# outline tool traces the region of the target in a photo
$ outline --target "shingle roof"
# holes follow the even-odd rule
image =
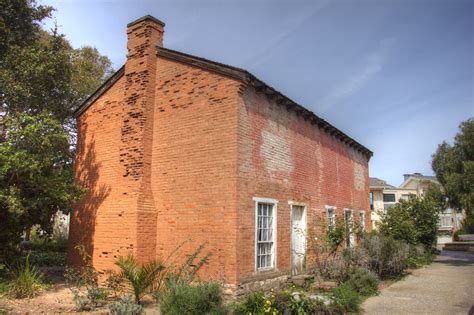
[[[384,180],[378,178],[372,177],[370,177],[369,180],[369,184],[370,188],[396,188],[396,187],[389,184]]]
[[[373,152],[325,120],[321,118],[311,111],[293,101],[291,99],[259,79],[246,70],[184,53],[158,46],[156,46],[157,54],[163,57],[218,73],[241,81],[254,87],[257,91],[265,94],[279,105],[284,106],[289,110],[293,110],[330,135],[335,137],[345,144],[354,148],[365,155],[369,158],[373,155]],[[110,88],[124,73],[124,66],[123,66],[105,82],[74,111],[74,115],[78,117],[102,94]]]

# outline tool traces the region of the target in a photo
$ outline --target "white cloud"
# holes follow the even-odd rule
[[[365,63],[361,70],[348,78],[332,90],[329,93],[320,103],[319,110],[324,111],[335,105],[342,100],[354,94],[363,88],[375,75],[381,71],[391,48],[396,43],[394,38],[389,39],[385,39],[380,41],[375,51],[367,55]]]

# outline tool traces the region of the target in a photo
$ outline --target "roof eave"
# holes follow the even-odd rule
[[[76,118],[80,117],[87,109],[93,103],[104,93],[117,82],[124,73],[125,66],[123,66],[118,70],[111,76],[93,93],[79,106],[74,110],[73,115]]]
[[[306,120],[309,120],[311,123],[342,142],[362,153],[369,159],[373,156],[373,152],[328,122],[318,116],[313,112],[302,106],[256,77],[249,72],[243,69],[220,63],[203,58],[187,54],[177,51],[157,46],[157,54],[163,57],[187,64],[202,68],[243,82],[250,85],[258,91],[263,93],[270,98],[274,99],[277,104],[282,106],[286,106],[287,110],[293,109]],[[77,108],[72,114],[77,118],[81,116],[87,109],[93,103],[115,83],[124,73],[125,66],[122,66]]]
[[[198,67],[224,75],[231,78],[239,80],[254,87],[257,91],[263,93],[269,97],[274,99],[278,105],[285,106],[288,110],[292,109],[303,116],[305,120],[309,120],[314,125],[323,130],[330,135],[335,137],[345,144],[350,146],[362,153],[369,159],[373,156],[373,152],[343,132],[315,114],[314,112],[310,111],[256,77],[246,70],[184,53],[159,46],[157,46],[157,55],[180,62]]]

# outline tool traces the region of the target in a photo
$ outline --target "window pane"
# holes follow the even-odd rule
[[[265,268],[273,266],[273,249],[274,235],[273,231],[274,225],[273,213],[274,205],[265,203],[259,203],[257,207],[257,247],[256,256],[257,268]]]
[[[384,211],[386,212],[391,208],[395,206],[395,204],[393,203],[384,203]]]
[[[335,213],[334,209],[331,208],[327,210],[328,216],[328,227],[330,231],[334,226],[335,222]]]
[[[393,202],[397,201],[395,199],[395,194],[383,194],[383,202]]]

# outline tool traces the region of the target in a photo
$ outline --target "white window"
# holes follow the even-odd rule
[[[276,264],[275,250],[276,246],[276,211],[277,201],[272,199],[260,198],[254,198],[256,201],[256,266],[257,270],[266,270],[273,269]]]
[[[328,227],[328,231],[332,231],[334,228],[336,224],[336,218],[335,207],[327,207],[327,213]]]
[[[384,207],[384,211],[386,214],[388,210],[396,205],[396,197],[394,193],[383,193],[383,201]]]

